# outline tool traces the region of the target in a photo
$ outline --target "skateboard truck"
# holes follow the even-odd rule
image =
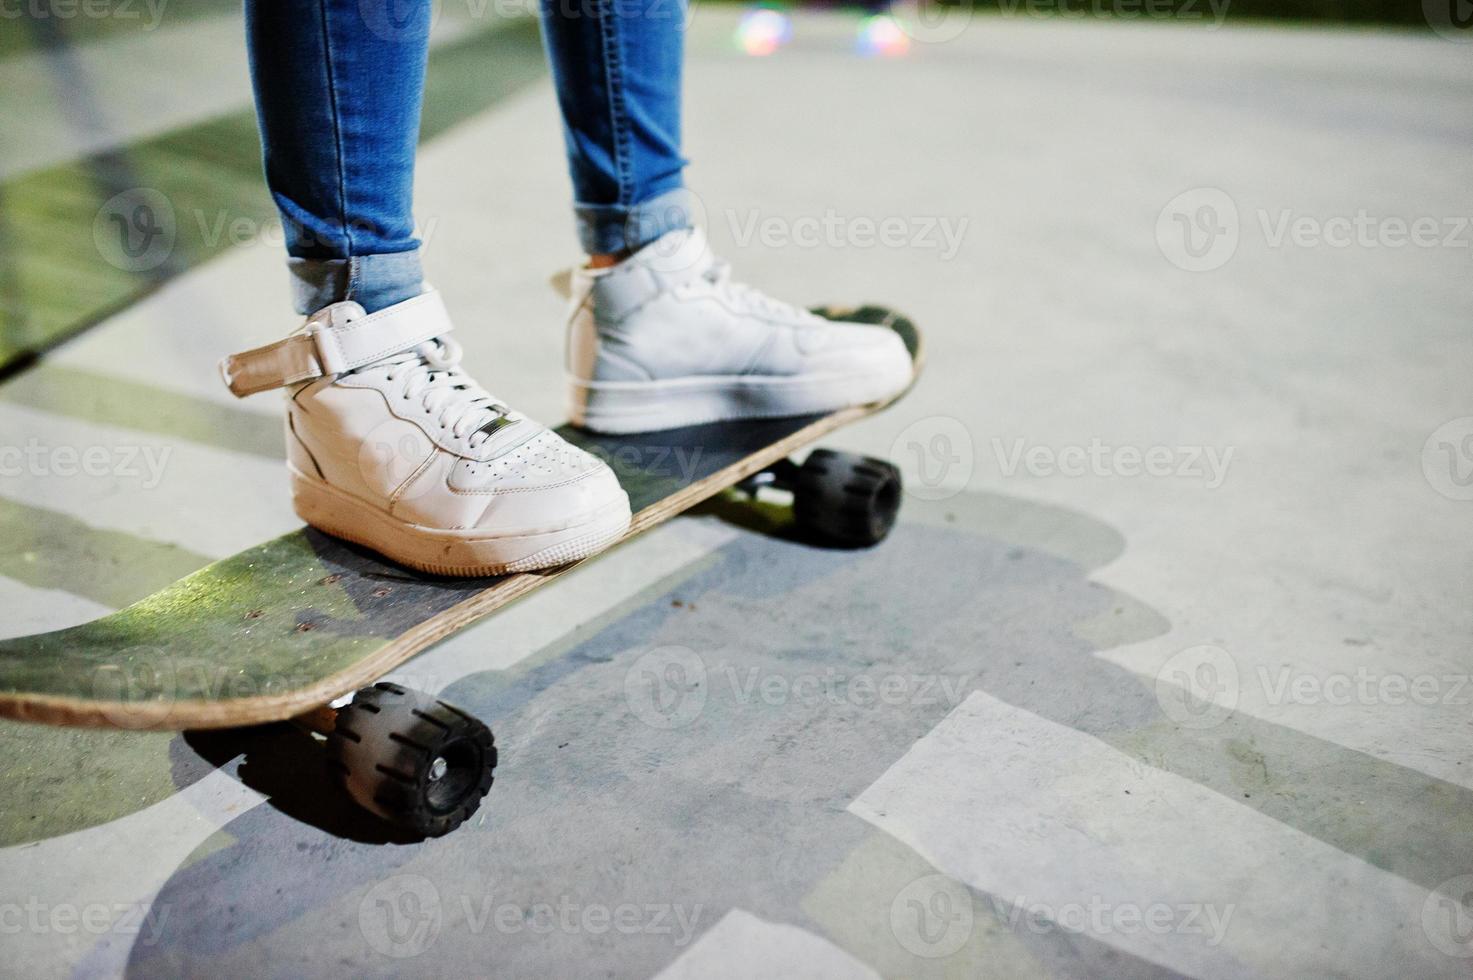
[[[865,547],[876,544],[890,532],[898,514],[902,485],[899,470],[886,460],[833,450],[815,448],[800,465],[785,457],[743,479],[736,488],[753,497],[765,486],[793,493],[793,516],[800,529],[821,542],[847,547]]]

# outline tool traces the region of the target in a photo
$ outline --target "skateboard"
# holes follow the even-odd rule
[[[0,641],[0,716],[49,725],[183,731],[243,727],[289,721],[323,737],[332,774],[356,803],[410,833],[431,837],[447,833],[473,814],[492,784],[497,758],[492,732],[484,722],[452,704],[380,678],[438,641],[553,580],[572,566],[482,578],[445,578],[408,570],[364,549],[306,527],[221,560],[111,615],[64,630]],[[886,406],[879,403],[816,416],[737,421],[621,436],[597,435],[566,425],[556,430],[566,440],[606,460],[630,497],[633,516],[625,541],[731,487],[752,495],[768,485],[792,492],[794,523],[803,534],[832,545],[864,547],[881,541],[896,520],[901,494],[900,473],[886,461],[815,448],[800,465],[788,457],[823,436]],[[908,319],[883,307],[818,308],[819,315],[889,327],[904,340],[918,375],[924,359],[921,335]]]

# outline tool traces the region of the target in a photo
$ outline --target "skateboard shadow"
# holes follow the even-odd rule
[[[290,724],[275,724],[251,728],[185,732],[180,742],[208,763],[232,773],[244,785],[267,797],[266,804],[287,817],[344,840],[365,844],[404,844],[417,842],[422,838],[389,825],[355,805],[332,778],[325,765],[324,741]]]
[[[482,818],[432,842],[388,848],[385,828],[367,826],[325,782],[316,741],[293,729],[190,735],[188,747],[221,765],[243,751],[242,780],[271,799],[228,822],[216,848],[177,868],[156,899],[174,911],[158,943],[131,948],[128,976],[240,972],[271,957],[321,955],[340,971],[380,972],[384,947],[411,952],[417,975],[555,974],[549,964],[599,961],[618,975],[654,975],[675,955],[665,934],[612,938],[586,930],[538,932],[522,926],[538,902],[614,908],[633,899],[702,912],[702,929],[733,907],[802,922],[808,897],[859,851],[873,828],[847,808],[974,691],[1100,741],[1143,765],[1169,772],[1405,879],[1431,888],[1473,855],[1465,825],[1473,793],[1397,764],[1238,712],[1209,729],[1186,729],[1166,716],[1151,680],[1095,654],[1161,634],[1171,625],[1158,611],[1092,578],[1126,546],[1118,531],[1088,516],[1000,495],[969,493],[941,502],[907,502],[905,521],[884,545],[863,551],[822,550],[781,542],[785,509],[737,499],[715,500],[706,512],[765,534],[741,534],[653,591],[642,591],[572,641],[514,665],[468,672],[444,696],[496,725],[509,765],[483,805]],[[1013,937],[1062,975],[1156,976],[1149,964],[1122,960],[1115,946],[1063,930],[1036,935],[1024,928]],[[841,696],[849,688],[799,687],[800,679],[893,677],[908,685],[899,700]],[[445,932],[430,949],[385,931],[384,908],[400,908],[394,929],[433,907]],[[1388,846],[1383,810],[1343,806],[1366,785],[1399,802],[1397,846]],[[853,901],[886,920],[896,891],[878,876]],[[680,676],[653,673],[646,658],[658,650],[695,667]],[[388,900],[408,888],[431,904],[399,907]],[[502,906],[511,909],[516,931],[497,927]],[[771,678],[787,684],[775,699],[763,694]]]

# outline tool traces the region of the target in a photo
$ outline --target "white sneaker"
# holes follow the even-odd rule
[[[555,433],[502,405],[459,369],[460,352],[439,293],[429,292],[368,316],[356,302],[340,302],[318,312],[286,340],[227,358],[221,365],[222,377],[237,396],[280,387],[287,388],[287,453],[295,510],[304,521],[326,532],[367,546],[398,562],[433,573],[462,576],[499,574],[559,565],[595,554],[624,534],[630,521],[629,500],[610,469],[595,457],[568,444]]]
[[[567,364],[572,421],[597,432],[622,433],[679,427],[722,420],[825,413],[849,406],[885,402],[899,395],[912,381],[913,364],[901,338],[887,328],[829,321],[731,281],[728,264],[714,258],[700,230],[680,230],[664,236],[614,267],[601,270],[579,269],[572,278]]]

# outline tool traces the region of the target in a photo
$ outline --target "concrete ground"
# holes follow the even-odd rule
[[[786,49],[753,59],[732,48],[735,11],[700,8],[692,23],[688,111],[690,171],[712,238],[747,279],[794,300],[881,301],[906,309],[926,331],[932,361],[910,398],[827,443],[894,459],[910,481],[900,528],[872,552],[818,551],[754,529],[758,515],[730,500],[657,530],[409,663],[401,675],[476,711],[496,728],[503,765],[476,822],[439,841],[394,844],[322,789],[315,746],[289,731],[183,736],[0,726],[0,972],[17,976],[794,976],[1465,977],[1473,966],[1473,520],[1473,229],[1473,65],[1464,46],[1430,35],[1186,23],[980,18],[891,60],[856,56],[853,18],[803,14]],[[279,254],[266,233],[189,268],[0,387],[0,445],[42,448],[0,476],[0,599],[7,636],[64,627],[127,604],[201,565],[291,528],[271,397],[235,403],[214,376],[214,360],[290,328]],[[422,153],[419,211],[432,279],[449,297],[474,371],[511,403],[551,421],[561,416],[559,303],[545,279],[572,257],[552,91],[543,79],[441,134]],[[176,99],[168,121],[120,108],[115,133],[36,137],[16,170],[141,139],[191,111]],[[209,76],[210,112],[244,105],[244,79]],[[111,463],[95,476],[68,469],[67,450],[101,447]],[[222,49],[230,34],[209,18],[172,27]],[[115,58],[106,36],[83,53]]]

